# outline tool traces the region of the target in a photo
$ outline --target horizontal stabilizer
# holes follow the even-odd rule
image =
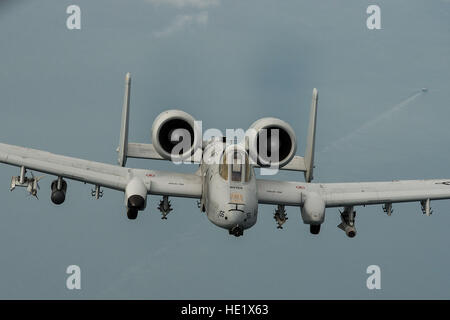
[[[156,150],[152,144],[134,143],[128,143],[128,146],[126,156],[128,158],[144,159],[163,160],[169,160],[171,159],[166,159],[161,156]],[[194,161],[191,159],[186,159],[186,163],[192,162],[196,163],[200,161],[202,156],[202,149],[198,149],[193,157]]]
[[[294,156],[292,160],[284,166],[278,169],[280,170],[295,171],[306,172],[307,170],[305,163],[305,158],[300,156]],[[258,165],[256,163],[254,167],[261,167]]]
[[[306,171],[305,159],[302,157],[298,156],[294,156],[294,158],[287,164],[284,167],[280,168],[281,170],[298,171]]]
[[[159,155],[152,144],[134,143],[128,143],[127,157],[131,158],[150,159],[164,160],[164,158]]]
[[[145,159],[162,160],[167,160],[157,153],[157,152],[152,144],[136,143],[128,143],[127,151],[126,156],[128,158]],[[299,156],[295,156],[289,163],[280,169],[281,170],[296,171],[300,171],[304,172],[306,169],[304,158]],[[201,156],[201,149],[199,149],[197,154],[193,158],[199,160]]]

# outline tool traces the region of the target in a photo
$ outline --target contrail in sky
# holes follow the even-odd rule
[[[358,128],[343,137],[338,139],[326,146],[322,150],[318,151],[321,153],[330,151],[333,148],[339,147],[341,145],[345,145],[349,140],[358,135],[362,133],[363,131],[368,129],[385,120],[390,118],[395,113],[400,111],[406,107],[418,97],[426,91],[420,90],[414,93],[410,96],[401,102],[397,104],[390,109],[382,113],[378,116],[371,120],[363,124]]]

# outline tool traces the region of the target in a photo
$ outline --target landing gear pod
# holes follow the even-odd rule
[[[141,180],[137,178],[133,178],[128,184],[125,191],[125,204],[127,208],[127,217],[132,220],[136,219],[139,211],[143,211],[146,207],[147,199],[147,195],[148,191],[147,188]]]
[[[310,230],[312,234],[318,234],[320,230],[320,225],[324,222],[325,216],[325,203],[321,196],[316,193],[308,193],[303,196],[305,196],[305,200],[301,209],[301,215],[304,223],[310,225]]]
[[[315,235],[319,234],[321,225],[319,224],[311,224],[310,227],[310,233]]]

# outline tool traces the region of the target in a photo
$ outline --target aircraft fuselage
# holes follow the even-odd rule
[[[242,234],[244,230],[254,226],[257,220],[258,208],[256,181],[253,166],[244,161],[240,164],[223,162],[223,158],[220,163],[202,164],[204,172],[204,204],[208,219],[217,226],[229,230],[231,234],[238,236]],[[212,144],[205,149],[205,152],[210,152],[219,145]],[[243,156],[248,158],[246,154],[242,153]]]

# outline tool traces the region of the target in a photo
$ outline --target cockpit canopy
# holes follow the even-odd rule
[[[219,167],[219,172],[221,177],[225,180],[232,182],[249,182],[251,177],[251,168],[249,164],[249,158],[247,152],[234,146],[225,149],[222,155]]]

